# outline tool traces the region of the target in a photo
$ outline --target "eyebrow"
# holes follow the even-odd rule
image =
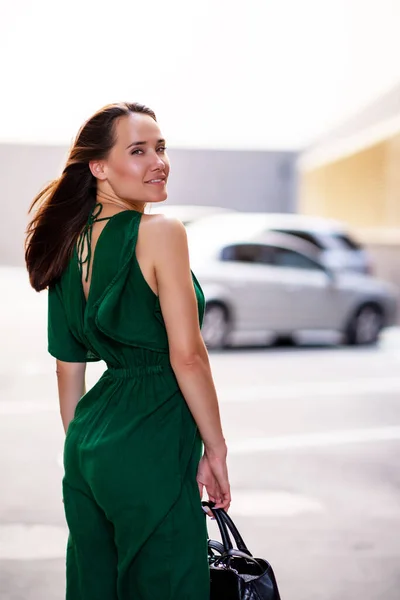
[[[134,146],[142,146],[147,144],[149,142],[143,141],[137,141],[132,143],[125,149],[128,149]],[[157,145],[161,143],[166,143],[165,139],[160,139],[157,141]]]

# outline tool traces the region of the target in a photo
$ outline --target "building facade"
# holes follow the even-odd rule
[[[335,218],[345,222],[370,249],[375,265],[376,274],[400,286],[400,84],[387,94],[360,112],[305,151],[299,160],[299,212]]]

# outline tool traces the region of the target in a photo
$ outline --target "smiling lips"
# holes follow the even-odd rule
[[[158,179],[153,179],[145,182],[148,184],[157,185],[164,185],[166,182],[166,178],[156,178]]]

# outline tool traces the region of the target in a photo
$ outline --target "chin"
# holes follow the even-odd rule
[[[166,193],[161,194],[156,197],[150,198],[146,201],[149,203],[158,203],[162,202],[166,200],[168,196],[169,195],[165,192]]]

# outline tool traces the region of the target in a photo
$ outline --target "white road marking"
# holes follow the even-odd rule
[[[254,438],[235,442],[233,441],[228,444],[230,454],[241,455],[251,454],[259,452],[282,451],[298,448],[316,448],[333,446],[345,444],[400,440],[400,426],[394,426],[369,429],[356,429],[331,431],[316,433],[293,435],[276,436],[261,438]]]
[[[303,449],[327,447],[339,445],[386,441],[393,441],[400,440],[400,426],[389,427],[341,430],[304,434],[297,434],[256,438],[251,438],[239,441],[228,440],[229,455],[243,455],[254,454],[260,452],[269,452],[284,451],[294,449]],[[62,452],[57,455],[57,463],[60,468],[64,468],[63,463],[63,454]]]
[[[371,378],[353,379],[338,381],[322,381],[312,382],[308,381],[292,382],[285,384],[264,384],[249,386],[237,386],[230,388],[223,387],[219,389],[219,397],[223,403],[258,402],[262,402],[268,399],[285,398],[301,398],[339,396],[351,396],[375,394],[389,394],[400,392],[400,377],[390,377],[386,378]]]
[[[65,558],[68,531],[66,527],[41,525],[16,524],[0,525],[0,560],[42,560],[58,558]],[[306,513],[324,513],[326,508],[316,499],[283,491],[245,490],[233,490],[232,497],[231,515],[236,516],[291,517]]]
[[[59,411],[59,406],[56,398],[53,402],[18,401],[13,402],[7,401],[0,401],[0,415],[9,415],[16,416],[21,415],[36,414],[44,412],[52,412]]]
[[[321,381],[313,382],[307,381],[293,382],[281,384],[266,384],[230,387],[218,386],[218,395],[221,402],[228,403],[264,402],[269,399],[277,399],[281,398],[294,399],[317,397],[335,397],[341,395],[345,397],[376,394],[382,395],[400,392],[400,377],[391,377],[387,378],[371,378],[353,379],[338,381]],[[0,401],[0,415],[15,415],[34,414],[44,412],[54,412],[59,411],[58,402],[56,398],[51,402],[20,401],[14,402],[6,401]]]
[[[281,516],[290,517],[305,513],[314,512],[321,513],[325,511],[324,507],[317,499],[283,491],[253,490],[236,490],[232,489],[232,502],[230,512],[233,516],[266,516],[277,517]]]
[[[9,524],[0,526],[0,560],[39,560],[65,557],[65,553],[68,533],[66,527],[62,527],[38,525]]]

